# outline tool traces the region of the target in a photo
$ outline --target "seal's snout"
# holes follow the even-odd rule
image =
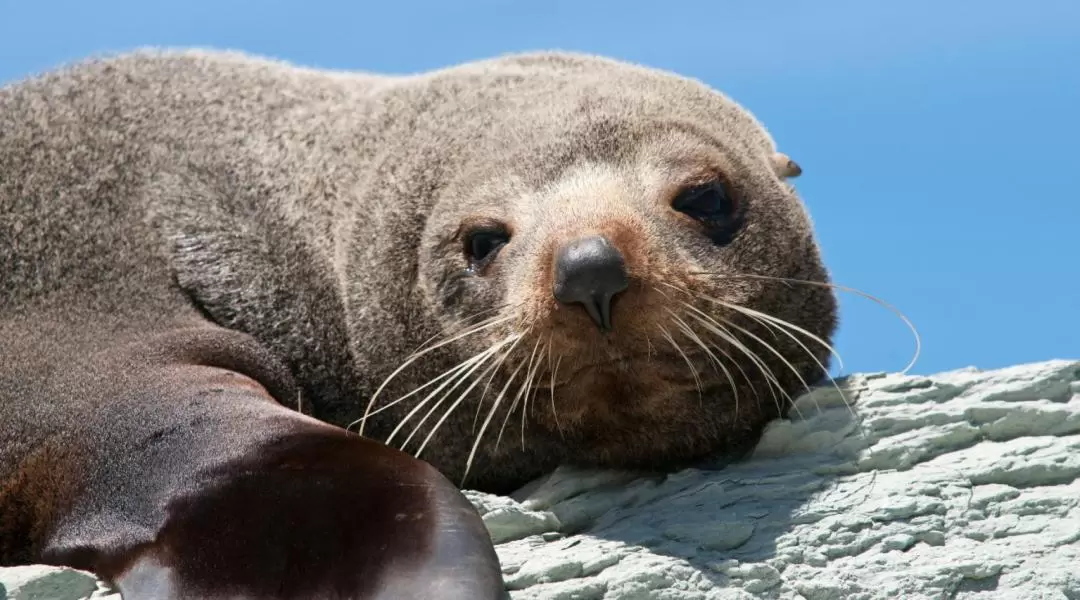
[[[583,306],[590,317],[603,332],[612,330],[611,305],[615,296],[627,289],[629,280],[623,255],[606,237],[595,235],[574,240],[566,244],[559,250],[555,259],[553,294],[558,302],[568,305],[579,304]]]

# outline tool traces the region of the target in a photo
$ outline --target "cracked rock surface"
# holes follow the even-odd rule
[[[738,463],[709,465],[665,475],[561,469],[508,498],[467,491],[496,541],[506,583],[514,600],[744,599],[751,598],[823,600],[892,598],[994,600],[1080,600],[1080,361],[1052,361],[989,371],[966,369],[925,377],[894,374],[854,375],[800,397],[789,417],[771,423],[751,458]],[[37,600],[120,599],[80,572],[42,567],[0,569],[0,599]]]

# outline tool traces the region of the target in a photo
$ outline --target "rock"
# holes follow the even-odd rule
[[[119,594],[112,594],[91,575],[77,570],[38,565],[0,569],[0,600],[120,600]]]

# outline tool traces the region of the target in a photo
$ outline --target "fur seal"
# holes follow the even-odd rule
[[[136,598],[503,597],[498,563],[481,521],[453,484],[504,493],[562,463],[638,469],[669,468],[716,453],[746,450],[799,387],[825,374],[837,310],[810,221],[789,179],[802,173],[751,115],[724,95],[690,78],[601,57],[561,53],[510,55],[407,76],[328,72],[225,51],[147,51],[84,61],[0,89],[0,563],[47,562],[93,570]]]

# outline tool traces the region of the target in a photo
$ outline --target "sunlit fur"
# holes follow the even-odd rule
[[[0,246],[0,315],[52,301],[104,310],[135,305],[161,319],[205,319],[251,334],[288,364],[302,388],[302,396],[279,401],[416,453],[465,486],[505,491],[563,463],[668,469],[717,452],[744,452],[802,388],[819,380],[828,364],[837,308],[808,218],[789,179],[801,173],[750,114],[708,86],[673,74],[597,57],[550,53],[509,56],[406,77],[319,71],[226,52],[143,52],[82,63],[0,89],[0,237],[15,242]],[[559,305],[552,295],[552,256],[567,241],[599,233],[622,251],[632,283],[613,305],[613,332],[602,335],[579,307]],[[745,226],[729,245],[715,245],[693,220],[670,207],[680,189],[720,177],[746,212]],[[503,223],[512,237],[486,269],[470,269],[463,249],[463,228],[479,221]]]

